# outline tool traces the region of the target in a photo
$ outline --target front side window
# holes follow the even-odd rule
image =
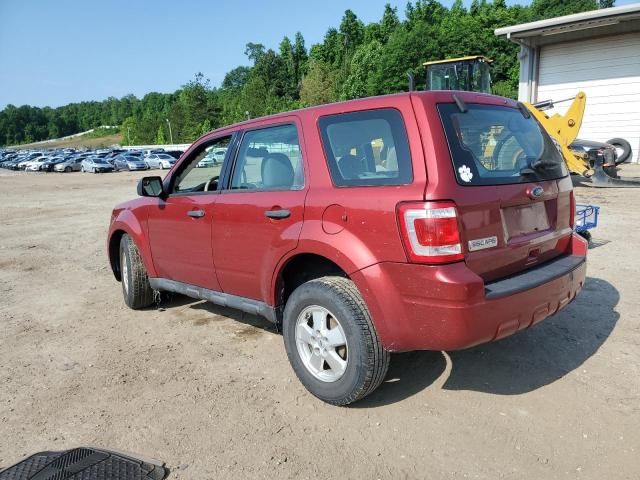
[[[215,160],[211,152],[215,149],[222,149],[226,152],[230,144],[231,136],[216,139],[216,140],[203,146],[192,154],[190,159],[186,160],[186,165],[178,175],[173,188],[173,193],[192,193],[217,190],[219,178],[222,170],[223,160]]]
[[[231,189],[254,190],[296,190],[302,188],[304,184],[303,164],[297,130],[295,125],[280,125],[246,132],[241,142],[235,167],[232,176]]]
[[[458,183],[462,185],[493,185],[541,181],[562,178],[568,174],[565,164],[562,157],[551,138],[531,115],[526,116],[518,109],[507,107],[490,105],[468,104],[466,112],[461,112],[455,104],[439,104],[438,108],[449,146]]]
[[[379,109],[320,117],[319,123],[323,144],[332,180],[336,186],[355,186],[400,185],[411,183],[412,179],[411,159],[407,135],[401,115],[396,109]]]

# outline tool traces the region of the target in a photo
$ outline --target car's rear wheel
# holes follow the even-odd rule
[[[136,245],[126,233],[121,237],[120,248],[120,269],[123,294],[125,302],[131,309],[139,309],[147,307],[154,303],[154,292],[150,285],[145,267],[138,249]]]
[[[344,277],[322,277],[303,284],[293,292],[286,303],[283,321],[283,333],[285,346],[290,363],[302,384],[314,395],[324,401],[336,405],[346,405],[361,399],[375,390],[383,381],[389,366],[389,353],[383,348],[375,330],[368,310],[354,283]]]

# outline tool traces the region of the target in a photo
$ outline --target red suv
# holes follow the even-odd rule
[[[140,197],[113,209],[108,239],[108,253],[115,278],[121,281],[125,302],[131,309],[151,306],[155,291],[175,292],[263,316],[282,326],[285,348],[296,375],[309,391],[326,402],[343,405],[359,400],[377,388],[386,376],[390,352],[416,350],[452,350],[500,339],[540,322],[567,305],[583,287],[586,270],[586,243],[573,232],[575,204],[571,180],[556,144],[521,104],[504,98],[466,92],[413,92],[326,105],[249,121],[214,131],[197,140],[164,177],[144,177],[137,186]],[[212,163],[202,162],[214,148],[219,154]]]

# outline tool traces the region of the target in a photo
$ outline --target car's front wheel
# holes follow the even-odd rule
[[[285,346],[290,363],[302,384],[314,395],[324,401],[336,405],[346,405],[361,399],[373,392],[382,382],[388,370],[390,355],[382,346],[365,303],[353,282],[346,278],[330,276],[312,280],[298,287],[290,296],[285,307],[283,322],[283,333]]]
[[[128,234],[124,234],[121,239],[120,246],[120,269],[123,294],[126,305],[133,309],[139,309],[147,307],[153,304],[154,298],[153,290],[150,285],[145,267],[138,249]]]

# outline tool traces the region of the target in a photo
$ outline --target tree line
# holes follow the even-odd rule
[[[402,21],[396,9],[387,4],[379,21],[365,24],[350,10],[346,10],[339,26],[328,29],[322,42],[307,48],[302,34],[298,31],[293,40],[285,36],[276,51],[258,43],[248,43],[245,52],[250,65],[237,67],[226,74],[221,86],[215,87],[200,73],[176,91],[168,94],[152,92],[139,99],[132,95],[100,101],[73,103],[57,108],[7,105],[0,113],[0,145],[13,145],[60,137],[104,125],[120,125],[125,144],[189,143],[210,130],[245,119],[329,102],[408,90],[407,73],[412,72],[417,80],[425,78],[422,62],[468,55],[484,55],[492,59],[493,93],[513,98],[517,96],[519,69],[517,45],[493,34],[495,28],[600,8],[613,6],[613,0],[535,0],[528,6],[506,4],[505,0],[473,0],[468,9],[458,0],[449,9],[435,0],[417,0],[407,4]]]

